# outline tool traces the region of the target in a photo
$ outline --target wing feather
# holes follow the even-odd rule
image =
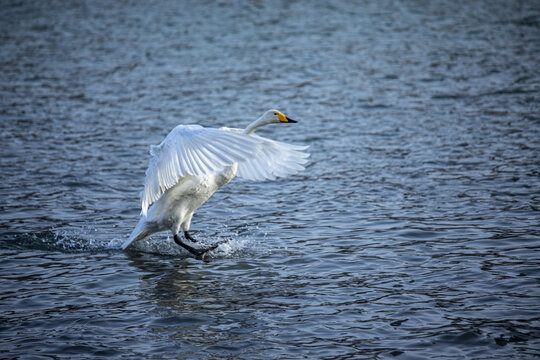
[[[145,187],[141,195],[142,214],[146,215],[149,206],[155,201],[168,189],[172,187],[182,178],[190,175],[199,176],[218,172],[227,166],[247,160],[253,154],[259,152],[262,141],[254,137],[234,132],[202,127],[198,125],[179,125],[170,132],[160,145],[151,147],[151,157],[146,174]]]
[[[187,155],[187,159],[190,165],[191,170],[192,169],[191,173],[194,174],[204,174],[204,172],[199,166],[198,161],[194,147],[193,143],[192,143],[191,139],[186,139],[187,146],[185,148]]]
[[[228,166],[238,163],[238,176],[251,180],[259,180],[272,179],[294,174],[303,169],[309,155],[305,150],[309,146],[298,146],[272,140],[255,135],[244,135],[241,130],[225,128],[220,129],[204,128],[198,125],[179,125],[166,136],[162,143],[156,146],[152,146],[150,152],[152,156],[146,174],[145,188],[141,194],[142,209],[141,213],[145,215],[150,205],[155,201],[168,189],[174,186],[181,178],[191,175],[197,176],[206,175],[217,172]]]
[[[193,147],[194,147],[195,151],[192,152],[192,155],[197,164],[200,170],[204,173],[210,173],[212,168],[211,164],[207,160],[205,154],[204,156],[203,149],[196,143],[192,143]]]
[[[238,163],[238,169],[237,176],[250,180],[263,180],[268,179],[272,180],[278,177],[282,177],[294,174],[304,169],[303,165],[307,163],[309,155],[305,150],[310,146],[301,146],[288,144],[268,139],[252,134],[250,136],[262,142],[258,152],[252,154],[245,160]],[[235,131],[233,128],[229,130]]]

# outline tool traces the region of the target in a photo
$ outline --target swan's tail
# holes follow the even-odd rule
[[[129,237],[122,245],[122,249],[126,249],[128,246],[134,242],[141,240],[149,236],[154,232],[149,229],[149,228],[146,221],[146,216],[141,217],[141,218]]]

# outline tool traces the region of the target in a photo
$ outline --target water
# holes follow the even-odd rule
[[[540,211],[540,63],[540,3],[533,1],[503,1],[257,2],[217,3],[211,2],[3,1],[0,16],[0,128],[1,132],[0,277],[0,358],[374,359],[511,359],[530,358],[540,355]],[[273,182],[252,183],[237,179],[217,193],[193,216],[193,234],[206,244],[226,240],[206,262],[194,259],[174,244],[165,232],[125,253],[119,247],[136,223],[149,145],[156,144],[178,123],[243,127],[273,106],[300,123],[265,127],[258,134],[289,143],[311,145],[310,165],[301,174]]]

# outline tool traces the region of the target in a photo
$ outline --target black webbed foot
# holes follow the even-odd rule
[[[181,241],[177,233],[176,235],[175,233],[174,238],[175,243],[182,247],[198,258],[204,259],[205,255],[210,251],[213,250],[218,247],[219,244],[217,244],[213,245],[208,248],[204,249],[197,249]],[[193,241],[192,237],[190,240]]]
[[[197,242],[197,240],[192,237],[189,233],[188,231],[184,231],[184,234],[185,238],[193,242]]]

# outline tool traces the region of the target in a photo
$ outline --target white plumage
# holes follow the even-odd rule
[[[131,235],[123,244],[123,250],[134,242],[145,238],[156,232],[168,229],[172,231],[176,243],[196,255],[202,255],[216,246],[201,251],[182,242],[177,235],[181,227],[187,239],[195,241],[188,233],[193,212],[209,198],[214,192],[237,176],[252,180],[274,179],[296,173],[303,169],[309,155],[305,151],[308,146],[297,146],[271,140],[253,134],[255,130],[266,124],[296,122],[276,110],[268,110],[258,119],[249,125],[245,130],[226,128],[217,129],[204,127],[197,125],[179,125],[170,132],[160,145],[151,147],[151,157],[146,174],[145,188],[141,194],[141,218]]]
[[[245,136],[232,132],[223,131],[219,129],[207,128],[197,125],[179,125],[168,134],[161,144],[151,147],[151,159],[146,174],[145,188],[142,194],[142,215],[146,215],[148,207],[168,189],[175,185],[180,179],[189,175],[202,176],[218,172],[234,163],[246,160],[257,147],[258,143],[253,137]]]

